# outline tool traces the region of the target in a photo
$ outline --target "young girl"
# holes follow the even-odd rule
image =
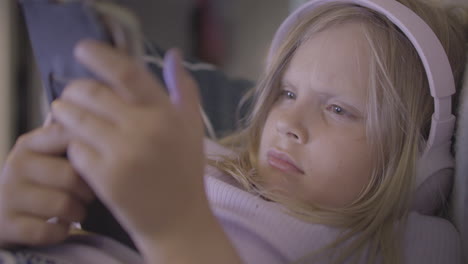
[[[56,244],[67,236],[68,223],[84,219],[86,205],[96,194],[109,208],[132,237],[146,262],[151,263],[461,263],[461,257],[458,234],[448,221],[411,211],[410,202],[420,194],[419,189],[429,188],[424,183],[415,191],[420,159],[430,132],[432,115],[435,111],[424,66],[411,41],[382,13],[352,3],[326,1],[313,9],[305,9],[285,31],[275,36],[265,72],[254,93],[253,107],[241,130],[224,141],[225,148],[208,141],[204,144],[212,166],[205,170],[205,182],[202,177],[204,166],[202,121],[199,116],[195,81],[183,70],[178,53],[171,50],[166,56],[164,78],[171,96],[164,95],[160,83],[143,68],[124,55],[100,43],[86,41],[77,47],[76,57],[105,81],[77,80],[69,85],[61,98],[52,105],[52,117],[57,121],[20,138],[7,161],[1,176],[0,205],[1,242],[3,246]],[[400,0],[431,26],[447,52],[457,87],[461,87],[466,56],[465,33],[462,23],[444,9],[419,2]],[[138,258],[125,248],[103,238],[91,237],[87,243],[72,241],[58,246],[15,253],[17,257],[31,251],[38,256],[54,257],[73,262],[99,260],[137,262]],[[61,220],[56,223],[45,222],[53,216]],[[89,247],[99,248],[101,253],[89,251]],[[86,259],[79,249],[94,257]],[[66,151],[69,160],[58,157]],[[446,173],[435,180],[447,179]]]

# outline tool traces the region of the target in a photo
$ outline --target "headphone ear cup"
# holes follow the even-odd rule
[[[421,214],[426,215],[436,215],[442,211],[444,207],[448,205],[448,200],[450,196],[452,189],[454,178],[454,169],[450,168],[447,168],[437,171],[428,177],[423,183],[416,187],[411,205],[411,211],[415,211]]]
[[[418,212],[424,215],[436,215],[448,204],[448,200],[450,196],[454,180],[454,158],[451,152],[451,140],[440,143],[435,146],[433,145],[426,149],[417,161],[416,174],[414,186],[413,198],[411,204],[410,210]]]

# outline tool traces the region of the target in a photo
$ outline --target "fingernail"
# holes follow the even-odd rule
[[[178,104],[180,100],[180,93],[178,85],[179,79],[181,76],[179,75],[181,71],[180,52],[176,49],[172,49],[167,52],[165,59],[165,64],[163,72],[164,79],[170,95],[172,102]]]
[[[182,53],[180,49],[176,48],[174,48],[173,51],[174,56],[176,60],[176,61],[181,62],[182,60]]]
[[[168,76],[167,80],[171,82],[170,85],[175,85],[175,77],[178,72],[179,72],[180,64],[180,57],[179,53],[177,49],[170,49],[166,55],[165,62],[165,66]]]
[[[169,50],[170,61],[172,68],[178,71],[179,70],[181,69],[182,63],[182,55],[180,50],[176,48]]]

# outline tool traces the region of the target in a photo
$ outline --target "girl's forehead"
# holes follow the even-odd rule
[[[288,83],[296,85],[306,86],[316,89],[327,89],[323,92],[333,93],[336,90],[341,93],[351,92],[355,94],[357,89],[365,95],[369,80],[370,47],[365,35],[362,23],[354,22],[342,24],[333,26],[311,36],[302,43],[295,53],[283,77],[283,83]]]

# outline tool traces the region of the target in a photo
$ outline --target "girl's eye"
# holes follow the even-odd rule
[[[329,106],[328,105],[327,110],[331,111],[335,114],[340,115],[342,116],[347,114],[347,111],[340,106],[338,105],[334,105],[334,104]]]
[[[293,92],[287,90],[283,90],[281,93],[282,96],[284,96],[289,99],[296,99],[296,94]]]

